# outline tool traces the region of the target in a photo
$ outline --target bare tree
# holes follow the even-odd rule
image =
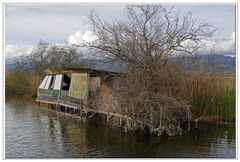
[[[185,53],[192,54],[200,48],[204,46],[202,40],[212,36],[215,30],[215,28],[206,23],[197,24],[190,13],[188,15],[180,17],[180,14],[172,14],[173,7],[168,10],[164,7],[159,5],[135,5],[126,7],[127,19],[126,21],[120,21],[109,23],[101,19],[93,11],[91,14],[90,19],[92,23],[92,29],[97,38],[95,41],[91,42],[82,41],[83,43],[77,45],[80,46],[87,47],[97,53],[101,53],[109,59],[123,60],[130,63],[132,62],[136,64],[143,64],[150,61],[155,62],[166,59],[166,57],[176,53],[184,52]]]
[[[43,74],[44,70],[50,67],[65,67],[69,66],[78,65],[84,66],[88,63],[83,58],[83,57],[82,53],[78,53],[75,47],[70,46],[66,47],[63,47],[51,44],[44,41],[40,41],[36,47],[30,54],[26,54],[26,53],[22,55],[17,58],[15,58],[15,62],[19,68],[24,69],[28,71],[34,72],[38,74]]]
[[[181,122],[190,120],[189,104],[168,94],[166,89],[170,86],[174,86],[174,84],[182,72],[181,69],[185,67],[179,62],[173,61],[169,58],[178,55],[192,55],[205,45],[202,40],[209,38],[214,34],[215,28],[207,23],[197,23],[189,12],[186,16],[173,12],[174,7],[169,8],[159,5],[132,5],[126,7],[126,11],[127,17],[125,21],[108,22],[103,20],[94,12],[91,13],[90,18],[93,32],[98,38],[91,42],[82,41],[82,43],[75,45],[79,47],[86,47],[95,54],[97,54],[107,60],[114,61],[121,60],[127,64],[126,72],[118,82],[117,90],[115,96],[118,111],[125,114],[130,118],[125,123],[125,127],[131,129],[135,125],[134,129],[141,128],[146,126],[153,132],[157,130],[159,135],[164,131],[171,135],[181,133]],[[130,119],[135,123],[129,124]],[[116,103],[111,106],[116,107]]]

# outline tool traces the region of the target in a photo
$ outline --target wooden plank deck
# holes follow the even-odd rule
[[[83,101],[80,99],[79,99],[72,97],[64,95],[48,94],[39,93],[37,96],[37,97],[36,101],[38,102],[47,103],[51,104],[64,106],[76,109],[78,109],[78,110],[83,108]]]

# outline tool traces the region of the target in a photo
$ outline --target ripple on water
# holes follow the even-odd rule
[[[176,137],[165,137],[157,138],[147,136],[141,133],[124,133],[120,128],[113,128],[105,123],[98,120],[86,121],[82,121],[78,118],[71,115],[66,115],[63,113],[57,113],[44,108],[36,108],[35,102],[27,100],[14,98],[6,103],[5,116],[5,134],[5,148],[6,158],[25,158],[29,157],[38,158],[53,158],[62,157],[66,158],[107,157],[186,157],[217,157],[234,158],[236,153],[235,134],[235,127],[224,128],[226,127],[207,126],[199,127],[199,129],[194,129],[182,136]]]

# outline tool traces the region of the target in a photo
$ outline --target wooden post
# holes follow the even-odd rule
[[[58,97],[57,104],[59,107],[60,96],[61,94],[62,84],[64,76],[65,75],[61,74],[62,75],[61,82],[60,89],[58,93]]]
[[[120,123],[120,128],[121,126],[122,119],[120,115],[120,120],[118,121],[120,121],[119,125]]]
[[[120,121],[119,125],[120,123],[120,127],[121,127],[122,117],[121,115],[120,117],[119,123]],[[122,109],[120,109],[120,114],[122,115]]]
[[[109,119],[109,113],[107,109],[107,123]]]
[[[82,119],[82,110],[80,108],[79,113],[79,115]]]

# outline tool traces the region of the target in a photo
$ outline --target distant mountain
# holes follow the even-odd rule
[[[218,72],[228,73],[231,72],[235,72],[236,70],[236,58],[229,55],[215,55],[214,58],[218,60],[216,61],[219,61],[221,65],[218,68]]]
[[[5,70],[8,70],[13,69],[17,66],[14,64],[14,62],[13,58],[6,58],[5,61]]]
[[[209,61],[209,60],[212,61],[219,62],[219,66],[213,71],[224,73],[234,72],[236,67],[236,58],[231,55],[200,55],[198,58],[198,63],[199,65]],[[91,68],[96,69],[109,71],[118,72],[124,71],[125,67],[126,69],[126,64],[120,61],[113,64],[109,63],[105,63],[97,60],[91,60],[92,66],[88,68]],[[5,63],[5,69],[8,70],[13,69],[17,66],[10,60],[6,60]],[[192,63],[195,58],[191,56],[189,56],[185,58],[185,63],[188,64]],[[179,58],[177,57],[172,57],[171,60],[176,60]],[[212,71],[214,70],[210,68],[207,70]]]
[[[5,70],[10,70],[15,68],[17,66],[13,63],[6,63],[5,66]]]
[[[194,66],[199,66],[206,65],[206,72],[215,72],[226,73],[235,72],[236,64],[236,58],[232,55],[216,55],[218,54],[212,55],[207,55],[201,54],[203,55],[193,56],[185,56],[183,61],[189,69],[191,69],[191,65],[194,64]],[[182,58],[181,56],[179,57],[172,57],[171,60],[176,61]],[[213,66],[214,65],[216,66]]]
[[[215,70],[216,72],[227,73],[231,72],[235,72],[236,64],[236,58],[228,55],[202,55],[200,59],[204,62],[210,61],[209,60],[214,62],[218,65]],[[208,69],[211,70],[211,69],[212,68]]]

